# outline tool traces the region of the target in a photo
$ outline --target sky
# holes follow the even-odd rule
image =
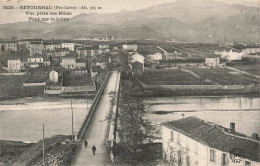
[[[173,2],[177,0],[54,0],[0,0],[0,24],[10,23],[14,22],[23,21],[28,21],[29,17],[36,18],[37,16],[25,14],[29,11],[33,12],[33,10],[18,10],[19,6],[26,6],[30,5],[35,6],[35,5],[62,6],[75,6],[81,8],[81,6],[85,6],[89,9],[65,10],[60,11],[67,11],[73,14],[65,17],[72,17],[81,13],[94,13],[92,12],[99,13],[111,13],[123,11],[132,11],[142,9],[149,7],[154,6],[165,3]],[[259,0],[213,0],[215,1],[228,3],[233,4],[241,4],[249,6],[259,6]],[[3,9],[3,6],[13,6],[16,8],[12,10],[10,9]],[[101,7],[101,10],[89,10],[90,7]],[[42,17],[51,17],[49,16],[39,16]]]

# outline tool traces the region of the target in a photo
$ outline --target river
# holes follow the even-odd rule
[[[182,118],[182,113],[186,116],[195,116],[204,120],[212,122],[228,128],[231,121],[236,123],[236,131],[243,133],[249,136],[253,133],[260,133],[260,98],[232,97],[159,97],[157,98],[148,98],[144,99],[144,102],[150,105],[150,111],[146,116],[153,124],[157,125],[158,135],[160,137],[160,123],[175,120]],[[67,98],[51,97],[37,97],[35,98],[28,98],[12,100],[0,101],[0,140],[10,140],[36,142],[42,138],[42,124],[45,123],[45,137],[48,137],[60,134],[71,135],[71,99]],[[74,133],[77,133],[87,113],[87,105],[89,108],[93,100],[89,100],[88,105],[86,99],[73,99],[74,127]],[[169,112],[166,114],[155,114],[156,111],[163,111]]]
[[[230,128],[230,122],[234,122],[236,125],[236,131],[251,136],[252,133],[256,133],[260,134],[260,98],[236,97],[160,97],[156,98],[148,98],[144,99],[144,103],[150,104],[149,112],[146,116],[153,124],[157,126],[158,133],[160,133],[159,130],[160,123],[168,121],[176,120],[182,118],[182,113],[186,117],[191,116],[195,116],[201,119],[218,124],[225,127]],[[159,112],[167,114],[155,114]]]
[[[21,141],[36,142],[42,139],[42,125],[44,122],[45,128],[45,137],[49,137],[60,134],[68,135],[72,135],[72,121],[71,100],[70,98],[48,97],[37,97],[33,98],[28,98],[18,99],[12,100],[0,101],[0,140],[10,140]],[[93,100],[88,100],[88,104],[86,99],[73,99],[72,105],[73,111],[74,127],[74,134],[78,134],[77,133],[82,123],[88,112],[87,110],[87,106],[90,107]]]

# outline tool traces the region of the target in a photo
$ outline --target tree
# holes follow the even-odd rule
[[[53,59],[51,55],[50,58],[50,66],[53,66]]]
[[[3,51],[4,53],[5,49],[3,44],[2,43],[1,50],[2,51]]]
[[[151,122],[146,119],[142,118],[145,113],[145,106],[139,98],[132,97],[131,94],[123,92],[121,95],[120,106],[120,111],[121,109],[119,116],[120,124],[120,128],[119,133],[120,141],[119,143],[124,150],[124,155],[127,155],[124,157],[129,157],[133,159],[138,159],[139,155],[142,150],[142,146],[145,141],[149,141],[152,136],[152,132],[153,128],[151,124]]]

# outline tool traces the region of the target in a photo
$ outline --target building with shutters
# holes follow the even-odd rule
[[[174,165],[183,166],[181,165],[190,166],[258,166],[260,163],[259,151],[260,153],[259,145],[259,141],[258,134],[254,133],[251,138],[235,131],[235,123],[230,123],[230,128],[226,128],[216,124],[202,120],[198,118],[194,117],[181,118],[183,119],[162,123],[162,135],[163,157],[165,159]]]

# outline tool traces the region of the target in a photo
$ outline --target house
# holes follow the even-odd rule
[[[10,72],[20,72],[21,70],[21,65],[22,67],[20,58],[16,57],[12,57],[14,58],[8,58],[8,64],[7,71]]]
[[[202,120],[196,117],[181,118],[183,119],[162,123],[162,138],[163,158],[173,164],[178,165],[187,165],[194,166],[192,165],[209,166],[258,166],[260,163],[259,151],[260,153],[259,144],[259,139],[257,134],[253,134],[252,138],[240,133],[235,131],[235,123],[230,123],[230,128],[226,128],[213,123]]]
[[[139,76],[143,74],[144,70],[144,63],[138,62],[140,61],[136,61],[132,63],[132,70],[134,75],[138,75]]]
[[[44,59],[44,65],[45,67],[50,66],[51,66],[51,62],[50,59]]]
[[[44,63],[43,56],[39,54],[34,54],[34,55],[28,58],[27,59],[27,66],[29,66],[31,68],[38,68],[42,66],[43,66]]]
[[[123,44],[122,48],[123,46],[123,50],[126,50],[137,51],[138,46],[136,45],[138,44]]]
[[[34,40],[36,41],[31,41],[30,44],[29,48],[30,54],[30,56],[34,56],[32,55],[37,54],[42,55],[43,47],[43,41],[41,40]]]
[[[81,59],[77,59],[76,62],[76,68],[86,68],[86,60]]]
[[[246,54],[247,55],[251,54],[255,54],[259,53],[260,55],[260,48],[245,48],[242,52]]]
[[[58,72],[57,72],[53,70],[49,73],[49,81],[52,83],[58,83],[58,77],[59,79],[58,75]]]
[[[66,69],[72,69],[76,68],[76,60],[75,56],[71,55],[67,55],[63,57],[62,58],[62,67]]]
[[[54,51],[54,56],[57,57],[62,57],[68,54],[69,52],[69,48],[55,48]]]
[[[154,53],[156,54],[152,54],[148,55],[149,58],[156,61],[162,60],[163,55],[160,53]]]
[[[66,41],[61,43],[61,48],[69,48],[70,51],[74,51],[74,43],[69,41]]]
[[[99,49],[108,49],[109,47],[109,45],[104,44],[100,44],[102,45],[99,45]]]
[[[53,42],[49,41],[45,41],[44,43],[43,41],[43,47],[44,51],[53,51],[54,49],[54,47]]]
[[[0,46],[1,50],[3,48],[5,49],[1,51],[17,51],[17,42],[15,41],[0,41]]]
[[[82,48],[77,48],[76,51],[79,56],[80,59],[88,58],[89,57],[93,57],[97,55],[98,47],[96,46],[92,46],[88,47]]]
[[[219,57],[214,57],[216,58],[205,58],[205,65],[212,67],[220,66],[219,65],[220,61]]]

